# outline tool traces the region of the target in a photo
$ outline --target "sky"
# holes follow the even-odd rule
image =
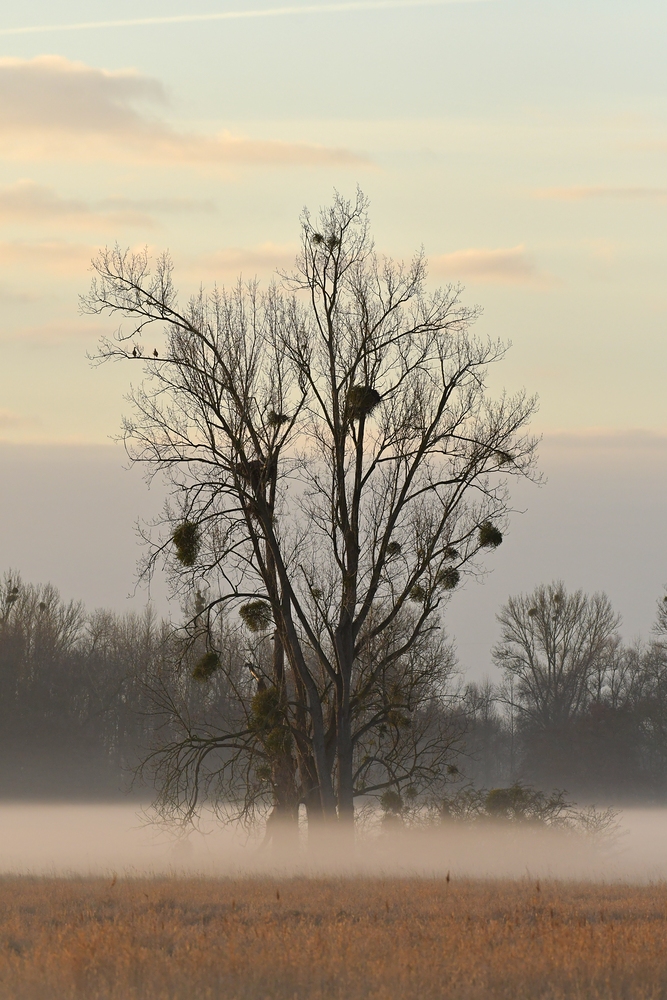
[[[667,265],[667,6],[653,0],[484,0],[286,4],[235,0],[116,0],[111,18],[108,3],[27,0],[0,14],[0,455],[2,466],[0,568],[16,567],[32,582],[52,580],[65,595],[123,610],[146,601],[145,591],[129,600],[138,550],[133,524],[159,507],[159,490],[148,491],[111,440],[126,409],[127,368],[91,368],[86,356],[114,325],[106,319],[79,316],[77,296],[88,288],[90,257],[105,243],[172,251],[180,291],[256,275],[264,282],[295,257],[300,210],[329,202],[334,188],[351,195],[358,183],[370,198],[372,226],[380,251],[405,259],[422,245],[429,259],[431,285],[460,280],[468,303],[483,306],[478,333],[510,340],[513,348],[490,380],[492,390],[525,388],[541,398],[533,428],[540,436],[544,486],[516,489],[517,514],[483,581],[468,581],[447,610],[447,625],[470,677],[492,672],[489,649],[496,635],[495,612],[508,596],[560,577],[569,589],[606,590],[623,618],[625,637],[648,636],[667,575],[664,503],[667,469],[666,369]],[[152,597],[162,607],[165,589],[157,581]]]

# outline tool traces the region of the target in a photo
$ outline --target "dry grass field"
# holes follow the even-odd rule
[[[16,1000],[233,1000],[389,1000],[582,998],[645,1000],[667,997],[667,886],[554,882],[339,878],[149,879],[59,879],[22,876],[0,878],[0,998]]]

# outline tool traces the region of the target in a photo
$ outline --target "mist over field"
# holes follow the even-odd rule
[[[0,875],[12,874],[141,877],[164,875],[224,877],[275,875],[280,877],[333,875],[387,877],[468,878],[524,878],[648,882],[667,881],[667,846],[664,835],[667,809],[627,809],[617,815],[617,825],[608,837],[597,840],[559,830],[492,822],[473,828],[452,823],[425,830],[403,829],[382,832],[378,823],[358,831],[354,848],[334,829],[321,833],[319,841],[309,846],[304,829],[298,851],[284,856],[262,846],[262,831],[231,825],[223,826],[204,810],[198,828],[182,831],[156,823],[150,811],[131,804],[6,803],[0,804]]]

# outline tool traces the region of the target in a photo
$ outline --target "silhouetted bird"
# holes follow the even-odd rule
[[[153,354],[156,359],[158,357],[158,353],[157,349],[154,349]]]
[[[132,353],[132,356],[136,358],[138,355],[138,353],[136,345],[134,345]]]

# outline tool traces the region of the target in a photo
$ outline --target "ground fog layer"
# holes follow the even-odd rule
[[[81,876],[154,876],[163,875],[231,877],[268,875],[444,877],[449,870],[454,878],[521,877],[655,882],[667,879],[666,816],[664,809],[626,810],[618,815],[618,827],[599,837],[533,823],[449,821],[420,828],[361,823],[355,845],[320,830],[320,844],[308,849],[304,830],[295,853],[277,853],[270,844],[262,847],[264,825],[251,831],[234,824],[223,824],[205,810],[197,828],[186,829],[150,822],[156,815],[131,804],[3,803],[0,807],[0,873]]]
[[[246,878],[242,879],[55,879],[6,876],[0,883],[0,997],[15,1000],[236,1000],[362,1000],[426,1000],[446,997],[455,1000],[563,998],[661,998],[667,996],[667,886],[521,880],[371,879]]]

